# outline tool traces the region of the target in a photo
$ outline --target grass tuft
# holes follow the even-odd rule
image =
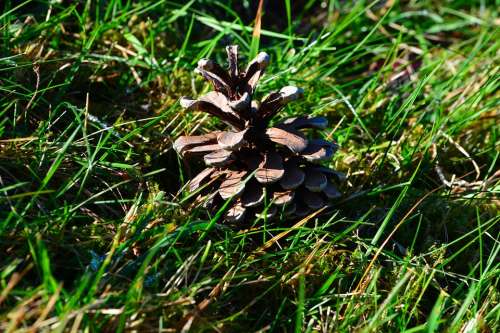
[[[3,1],[0,23],[0,254],[0,331],[172,331],[419,332],[495,332],[500,330],[499,257],[500,184],[499,157],[499,19],[495,4],[485,1],[356,1],[279,1],[251,2],[217,1],[28,1]],[[248,225],[229,226],[190,203],[184,184],[202,165],[184,165],[170,146],[179,135],[219,129],[222,123],[203,114],[183,112],[177,102],[181,95],[197,96],[210,88],[191,72],[199,58],[211,56],[223,64],[224,46],[236,42],[245,58],[263,49],[271,55],[271,65],[258,89],[259,95],[290,83],[305,88],[305,99],[285,108],[281,117],[308,113],[327,117],[332,125],[322,132],[342,147],[331,165],[348,174],[341,201],[302,220],[274,223],[257,219]]]

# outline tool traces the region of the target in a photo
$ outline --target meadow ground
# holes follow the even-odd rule
[[[499,55],[500,37],[497,1],[265,1],[260,30],[254,31],[257,1],[14,1],[6,0],[0,7],[0,332],[69,331],[101,331],[346,332],[495,332],[500,330],[499,255],[500,166]],[[185,165],[170,147],[177,136],[220,128],[223,124],[202,114],[184,112],[177,101],[181,95],[197,96],[211,88],[192,72],[200,58],[209,56],[225,63],[224,45],[238,43],[244,59],[262,49],[271,55],[271,64],[258,90],[258,95],[291,83],[305,89],[305,98],[288,106],[278,117],[307,114],[327,116],[331,125],[320,134],[336,141],[341,148],[329,165],[348,174],[341,200],[320,214],[300,220],[270,222],[258,219],[243,225],[229,225],[191,205],[186,190],[179,191],[199,165]]]

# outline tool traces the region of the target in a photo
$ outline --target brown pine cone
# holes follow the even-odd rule
[[[204,191],[213,209],[219,209],[226,200],[233,200],[225,215],[225,221],[240,221],[247,217],[273,218],[278,211],[283,216],[303,216],[326,205],[332,200],[341,197],[336,185],[344,176],[340,172],[318,165],[322,161],[329,160],[337,149],[336,144],[320,139],[309,139],[299,130],[306,129],[325,129],[328,121],[322,117],[303,116],[287,119],[270,128],[269,121],[288,103],[302,96],[302,89],[291,86],[287,86],[276,92],[271,93],[259,103],[252,100],[256,85],[269,61],[269,56],[262,51],[242,72],[238,67],[237,45],[227,47],[229,67],[228,72],[212,60],[199,60],[197,71],[212,84],[215,90],[195,100],[184,97],[180,100],[181,105],[189,110],[206,112],[217,117],[230,126],[231,130],[214,132],[197,136],[181,136],[174,142],[174,148],[182,157],[201,156],[208,167],[189,182],[189,191]]]

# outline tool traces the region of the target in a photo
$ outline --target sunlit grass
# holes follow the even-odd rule
[[[499,136],[499,33],[496,7],[493,3],[461,1],[380,2],[297,1],[269,2],[264,8],[260,35],[252,35],[256,6],[209,0],[183,2],[113,1],[101,2],[5,2],[0,17],[0,260],[0,331],[191,331],[446,332],[498,331],[499,327]],[[343,198],[335,206],[301,220],[269,222],[257,219],[245,225],[228,225],[193,204],[186,191],[179,191],[201,165],[182,163],[170,146],[180,134],[205,132],[223,125],[205,115],[184,112],[176,102],[181,95],[197,96],[210,88],[192,72],[198,59],[210,56],[224,63],[224,45],[237,42],[244,58],[256,52],[256,44],[271,55],[271,64],[258,89],[259,96],[289,83],[305,88],[305,98],[287,107],[279,117],[308,113],[328,117],[331,126],[322,132],[342,147],[331,164],[348,175]]]

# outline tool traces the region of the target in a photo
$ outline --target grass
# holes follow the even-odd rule
[[[0,16],[0,281],[0,330],[6,332],[61,331],[146,331],[445,332],[494,332],[500,330],[499,257],[500,182],[499,161],[499,20],[494,1],[355,1],[269,1],[264,4],[260,32],[252,33],[257,3],[207,0],[183,2],[111,1],[5,1]],[[287,107],[279,117],[306,113],[326,116],[332,125],[321,134],[337,141],[341,148],[330,165],[348,174],[343,199],[333,207],[301,220],[272,222],[258,220],[235,228],[191,205],[187,191],[178,191],[200,165],[183,165],[170,146],[180,134],[205,132],[222,124],[201,114],[184,114],[176,100],[183,95],[198,95],[210,88],[192,72],[199,58],[211,56],[224,63],[224,45],[238,43],[244,58],[260,49],[271,54],[271,65],[259,87],[259,95],[289,83],[305,88],[305,98]]]

